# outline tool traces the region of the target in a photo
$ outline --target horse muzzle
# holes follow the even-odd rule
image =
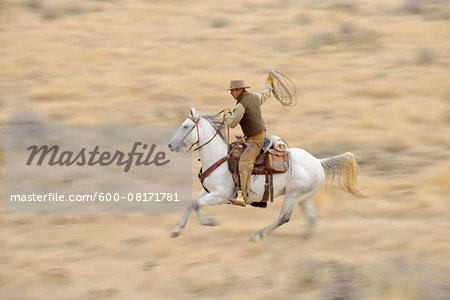
[[[180,152],[183,147],[186,147],[186,144],[182,143],[176,147],[173,146],[171,142],[170,144],[169,142],[168,147],[169,148],[171,152]]]

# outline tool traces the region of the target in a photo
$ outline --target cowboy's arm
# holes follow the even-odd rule
[[[232,112],[228,112],[225,116],[225,124],[230,127],[232,128],[236,127],[242,118],[245,112],[245,109],[243,105],[239,103],[234,107],[234,108]]]
[[[263,89],[260,93],[254,93],[259,97],[260,101],[260,105],[264,104],[270,97],[272,93],[273,88],[272,87],[273,80],[272,76],[269,75],[266,80],[266,83]]]

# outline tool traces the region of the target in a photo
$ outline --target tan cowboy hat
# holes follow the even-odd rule
[[[250,86],[246,86],[244,80],[231,80],[230,83],[230,88],[227,89],[227,90],[243,88],[250,88]]]

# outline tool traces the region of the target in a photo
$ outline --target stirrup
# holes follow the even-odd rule
[[[234,205],[245,207],[248,204],[241,198],[237,198],[235,199],[230,199],[230,202]]]
[[[231,204],[240,206],[245,207],[247,203],[245,201],[242,197],[239,197],[239,189],[235,188],[233,194],[232,198],[229,199],[229,200]]]

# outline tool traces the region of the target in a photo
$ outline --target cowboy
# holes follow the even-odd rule
[[[231,80],[229,89],[232,96],[237,102],[232,111],[227,110],[225,117],[225,122],[229,127],[234,128],[239,123],[246,138],[246,147],[241,156],[238,167],[239,172],[242,198],[247,202],[251,175],[256,158],[262,149],[265,138],[266,130],[260,107],[270,96],[272,92],[273,77],[269,75],[266,80],[266,83],[261,93],[249,93],[246,89],[251,88],[242,80]],[[234,195],[237,196],[237,190]]]

